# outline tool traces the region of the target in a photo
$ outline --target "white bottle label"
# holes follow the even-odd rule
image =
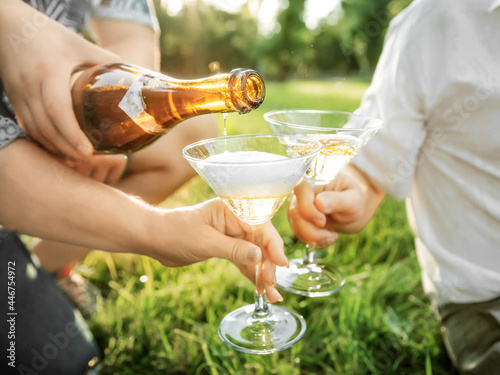
[[[123,111],[140,127],[146,132],[156,134],[165,132],[161,125],[157,124],[153,116],[152,116],[145,111],[145,104],[143,98],[142,91],[143,87],[148,86],[148,82],[143,82],[143,79],[139,78],[132,83],[120,102],[118,106]]]

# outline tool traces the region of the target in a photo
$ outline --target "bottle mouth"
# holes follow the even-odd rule
[[[235,69],[230,72],[231,79],[229,81],[230,86],[233,98],[233,102],[235,107],[240,114],[247,113],[259,107],[265,99],[265,87],[263,79],[255,70],[245,69]]]

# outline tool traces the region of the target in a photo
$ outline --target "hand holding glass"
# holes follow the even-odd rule
[[[381,126],[381,120],[348,112],[311,110],[282,110],[265,113],[264,117],[275,133],[284,136],[291,135],[295,136],[299,135],[320,141],[323,146],[319,156],[315,159],[307,171],[304,178],[312,187],[328,184],[350,161],[364,144],[368,142]],[[276,275],[278,285],[284,289],[293,293],[311,297],[327,296],[341,289],[345,283],[345,278],[341,271],[329,265],[320,263],[316,258],[315,244],[311,243],[306,245],[306,254],[303,259],[291,259],[289,268],[278,267]]]
[[[186,147],[183,151],[183,155],[190,164],[241,221],[251,225],[255,243],[262,248],[262,225],[270,220],[302,177],[322,148],[320,142],[304,137],[288,137],[285,143],[280,135],[246,135],[215,138],[199,142]],[[256,270],[256,283],[257,287],[255,304],[244,306],[226,315],[219,326],[218,335],[228,346],[243,352],[257,354],[265,354],[287,349],[302,338],[306,329],[305,321],[298,313],[286,307],[270,305],[266,302],[265,290],[260,281],[259,265]]]

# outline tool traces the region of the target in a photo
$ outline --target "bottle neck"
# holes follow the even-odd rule
[[[259,107],[263,102],[265,95],[265,86],[262,78],[256,71],[248,69],[243,69],[239,68],[231,71],[227,76],[229,91],[231,94],[231,100],[236,110],[241,114],[247,113]]]
[[[228,73],[220,74],[200,79],[192,80],[180,80],[163,75],[156,75],[155,77],[145,76],[147,83],[145,82],[145,91],[159,91],[165,93],[171,92],[173,96],[178,98],[183,97],[186,106],[183,109],[193,108],[197,114],[215,112],[238,112],[241,114],[247,113],[259,107],[263,102],[265,95],[265,86],[262,78],[255,70],[238,68]],[[167,103],[171,106],[172,102]]]
[[[156,74],[155,76],[143,75],[137,84],[141,91],[140,99],[144,106],[144,110],[158,121],[157,126],[164,128],[169,128],[173,122],[177,122],[200,114],[232,112],[247,113],[254,109],[258,108],[264,99],[265,92],[263,80],[256,71],[245,69],[236,69],[228,73],[196,80],[179,80],[163,75]],[[132,83],[130,90],[136,83]]]

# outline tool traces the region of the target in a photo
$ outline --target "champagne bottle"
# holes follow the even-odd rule
[[[150,144],[184,120],[202,114],[232,112],[246,113],[259,107],[264,100],[265,90],[262,78],[256,71],[247,69],[234,69],[229,73],[193,80],[179,80],[137,66],[118,63],[97,66],[83,71],[74,82],[72,89],[73,108],[80,126],[94,146],[97,153],[132,153]]]

